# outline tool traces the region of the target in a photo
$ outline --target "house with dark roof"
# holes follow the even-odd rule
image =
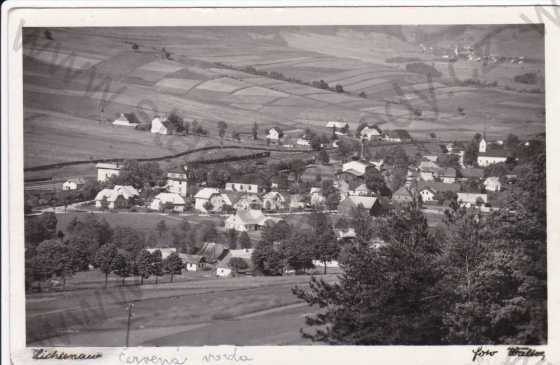
[[[379,207],[378,198],[370,196],[363,196],[351,195],[344,199],[338,206],[338,212],[343,215],[347,216],[351,216],[354,209],[360,206],[368,210],[370,215],[376,215],[377,210]]]
[[[185,266],[186,271],[193,272],[199,271],[203,269],[205,269],[204,268],[206,264],[206,260],[204,256],[200,255],[190,255],[182,253],[178,253],[179,256]]]
[[[406,186],[403,186],[393,193],[392,198],[393,201],[399,203],[409,203],[413,201],[413,194],[411,188],[410,188]]]
[[[441,173],[440,177],[443,183],[450,184],[455,183],[456,181],[456,176],[457,174],[455,169],[451,167],[447,167],[449,168],[445,168],[443,172]]]
[[[472,178],[482,179],[484,176],[484,170],[480,168],[464,168],[460,170],[461,175],[465,178],[467,179]]]

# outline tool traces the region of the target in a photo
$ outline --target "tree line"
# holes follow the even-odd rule
[[[338,257],[343,271],[338,282],[328,283],[321,279],[312,278],[309,287],[294,287],[294,294],[311,305],[320,307],[319,313],[307,317],[303,336],[314,341],[332,344],[359,345],[424,345],[521,344],[534,345],[546,343],[547,337],[546,163],[544,146],[521,164],[525,172],[508,191],[507,205],[503,209],[484,216],[477,210],[455,206],[447,210],[443,224],[435,228],[429,227],[418,200],[414,200],[410,205],[395,208],[386,218],[354,222],[357,231],[365,231],[381,238],[385,244],[375,245],[361,234],[354,244],[343,247]]]

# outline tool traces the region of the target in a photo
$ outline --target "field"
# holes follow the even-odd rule
[[[126,287],[120,287],[120,281],[112,277],[108,289],[103,289],[103,275],[98,272],[83,272],[69,279],[69,291],[31,294],[26,299],[27,341],[30,346],[86,346],[93,343],[97,346],[124,346],[127,314],[126,303],[134,302],[134,315],[131,325],[130,346],[193,346],[226,344],[249,345],[283,345],[308,344],[299,333],[299,328],[304,327],[304,316],[312,310],[290,293],[293,285],[306,285],[310,276],[272,277],[243,277],[228,279],[217,279],[209,272],[184,273],[174,279],[174,283],[169,283],[169,277],[162,277],[156,286],[152,278],[140,287],[130,278]],[[329,274],[323,278],[329,281],[335,280],[335,275]]]
[[[256,121],[262,134],[267,127],[278,125],[286,129],[306,127],[299,121],[308,120],[311,127],[321,129],[328,120],[345,119],[353,129],[362,120],[380,124],[384,128],[407,128],[414,137],[424,137],[431,132],[447,139],[467,139],[486,128],[488,136],[503,138],[508,132],[522,135],[544,131],[544,93],[527,92],[528,86],[513,83],[513,76],[527,72],[543,72],[543,61],[523,64],[502,64],[486,67],[472,61],[460,61],[452,65],[429,59],[405,28],[387,31],[371,27],[315,27],[298,30],[294,28],[224,29],[195,29],[185,32],[181,28],[168,27],[155,30],[144,28],[111,29],[97,28],[50,29],[55,42],[44,39],[39,28],[24,33],[24,95],[25,167],[79,159],[151,157],[215,142],[210,140],[156,136],[147,133],[109,125],[122,112],[134,112],[143,123],[149,123],[154,116],[177,110],[187,121],[197,120],[216,137],[218,121],[226,121],[230,129],[248,132]],[[418,58],[433,64],[444,76],[430,83],[424,76],[406,71],[404,63],[387,63],[387,59],[398,56]],[[448,35],[446,28],[424,33],[425,42],[450,44],[466,34],[473,42],[484,34],[485,29],[475,27],[475,31],[456,29]],[[518,50],[519,56],[534,57],[542,53],[542,40],[535,38],[535,32],[519,31],[517,37],[531,44],[511,48]],[[481,88],[461,85],[460,81],[474,75],[486,82],[498,81],[498,86]],[[339,83],[347,92],[339,93],[304,85],[322,79],[332,86]],[[246,72],[247,65],[260,71],[275,72],[299,82],[282,80]],[[411,109],[422,110],[422,116],[411,118]],[[168,60],[161,52],[163,46],[169,54]]]

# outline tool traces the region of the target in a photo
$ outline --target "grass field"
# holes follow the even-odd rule
[[[207,272],[185,273],[172,284],[165,276],[157,286],[151,280],[142,286],[135,285],[130,278],[127,286],[121,288],[113,277],[108,289],[103,289],[103,275],[97,272],[78,273],[68,284],[71,291],[29,294],[26,299],[27,341],[32,346],[124,346],[127,313],[126,303],[134,303],[134,316],[131,325],[131,346],[174,346],[231,344],[242,345],[267,345],[306,344],[299,333],[299,328],[304,327],[304,315],[312,310],[290,293],[293,285],[306,285],[310,276],[272,277],[245,277],[225,279],[217,279]],[[324,277],[327,281],[335,281],[335,275],[329,274]]]
[[[142,122],[149,123],[154,115],[176,110],[187,120],[197,119],[216,137],[218,121],[226,121],[230,128],[248,132],[256,121],[261,129],[278,124],[287,129],[302,127],[300,120],[315,120],[309,126],[320,127],[330,120],[345,119],[354,129],[363,117],[387,129],[406,128],[415,136],[434,132],[449,139],[467,139],[486,128],[489,135],[503,138],[509,132],[521,135],[544,131],[544,94],[519,93],[498,88],[477,88],[454,85],[450,71],[458,81],[472,76],[474,68],[481,68],[476,62],[456,62],[451,70],[446,62],[434,64],[445,76],[429,84],[424,76],[407,72],[402,64],[384,62],[388,58],[398,56],[426,57],[412,39],[371,28],[330,28],[316,27],[297,31],[292,28],[228,29],[194,29],[188,32],[171,27],[154,30],[145,28],[115,29],[92,28],[50,29],[55,42],[40,39],[41,30],[30,30],[24,36],[24,91],[25,167],[77,159],[147,157],[158,156],[174,150],[192,148],[208,141],[161,136],[155,137],[149,133],[111,127],[109,123],[121,112],[135,112]],[[480,79],[510,86],[513,76],[542,68],[542,63],[520,65],[510,64],[477,70]],[[248,66],[309,82],[323,79],[331,85],[339,84],[351,93],[340,93],[221,67],[217,62],[242,68]],[[533,44],[516,47],[526,58],[538,50],[540,40],[529,41],[532,33],[520,32],[518,38]],[[466,32],[471,36],[484,34],[478,27],[476,31],[460,30],[441,38],[436,37],[437,31],[424,35],[434,42],[445,42]],[[420,109],[424,116],[418,120],[408,120],[409,107]],[[163,46],[170,54],[170,60],[164,59],[160,51]],[[465,115],[458,116],[458,107],[465,109]],[[365,99],[356,95],[363,91],[368,95]],[[136,50],[131,49],[131,41],[140,47]]]

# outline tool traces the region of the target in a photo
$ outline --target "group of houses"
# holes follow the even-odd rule
[[[189,254],[178,252],[176,248],[169,247],[159,248],[147,248],[146,250],[151,253],[157,250],[161,252],[163,260],[173,253],[177,254],[181,260],[185,271],[190,272],[213,271],[217,277],[228,277],[245,274],[251,272],[253,264],[251,258],[253,251],[251,248],[241,249],[229,249],[222,244],[211,242],[205,242],[197,254]],[[241,261],[245,264],[235,265],[233,260]]]
[[[414,193],[421,197],[422,201],[430,203],[440,201],[442,196],[456,195],[458,203],[462,206],[483,206],[488,204],[488,192],[496,193],[502,191],[502,182],[498,176],[489,176],[485,177],[483,168],[497,163],[506,162],[507,156],[502,151],[487,153],[488,142],[484,135],[480,141],[477,162],[480,167],[465,167],[462,159],[465,151],[455,151],[449,146],[447,154],[456,154],[460,156],[459,162],[460,168],[448,167],[442,167],[438,165],[438,155],[425,155],[416,168],[409,170],[406,184],[393,193],[392,197],[393,201],[401,203],[410,202],[413,198]],[[461,184],[470,180],[478,182],[484,187],[483,191],[463,191]]]

